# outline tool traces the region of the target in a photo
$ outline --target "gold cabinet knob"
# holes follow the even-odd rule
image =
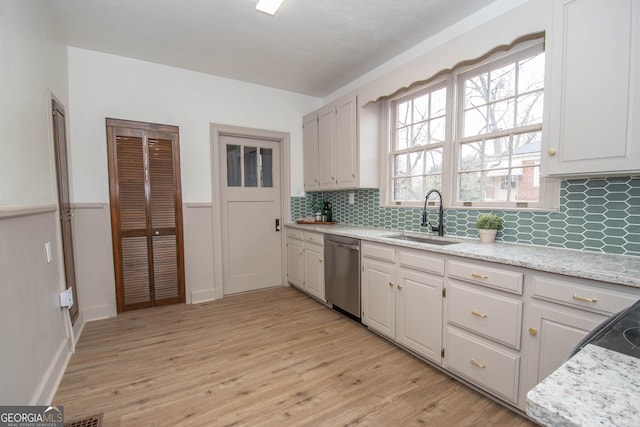
[[[335,177],[333,176],[330,178],[333,180],[335,180]]]
[[[394,283],[390,281],[389,283],[388,283],[390,287],[393,287],[394,285]]]
[[[557,154],[557,150],[553,148],[549,148],[548,151],[548,155],[551,156],[555,156]]]
[[[319,259],[319,263],[322,263],[322,259]]]
[[[354,173],[352,173],[352,177],[355,178],[356,176],[356,174]]]
[[[397,287],[398,289],[402,289],[404,287],[400,284],[398,284]]]
[[[535,336],[536,336],[538,332],[536,328],[535,327],[531,327],[530,329],[529,327],[529,331],[530,335]]]

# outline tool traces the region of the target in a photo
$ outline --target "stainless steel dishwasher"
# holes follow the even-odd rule
[[[324,246],[325,268],[325,295],[328,303],[360,321],[361,313],[360,272],[360,240],[335,235],[325,234]]]

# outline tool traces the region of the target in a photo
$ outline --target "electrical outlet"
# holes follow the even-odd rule
[[[350,192],[352,193],[349,193],[349,204],[352,205],[354,204],[354,192]]]
[[[74,301],[73,300],[73,295],[72,288],[68,288],[68,289],[59,293],[60,306],[63,307],[69,307],[73,306]]]

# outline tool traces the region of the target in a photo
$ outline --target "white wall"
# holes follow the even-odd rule
[[[50,92],[67,105],[67,50],[51,20],[46,1],[1,0],[0,5],[0,126],[2,133],[0,169],[0,404],[45,404],[50,401],[70,354],[67,336],[65,312],[58,306],[58,292],[63,289],[62,267],[54,174],[53,145],[51,137]],[[46,263],[44,242],[52,242],[53,263]]]
[[[109,202],[105,126],[105,117],[176,125],[180,127],[180,140],[183,202],[211,202],[211,184],[209,123],[217,123],[272,130],[290,133],[292,164],[302,163],[302,114],[321,105],[319,99],[294,93],[157,64],[76,48],[69,48],[69,67],[72,151],[73,159],[83,159],[73,164],[73,198],[75,202]],[[292,193],[300,195],[303,191],[302,167],[292,170],[291,181]]]

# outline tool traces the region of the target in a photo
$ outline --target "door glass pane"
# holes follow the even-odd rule
[[[244,171],[245,187],[257,187],[257,147],[244,146]]]
[[[260,150],[260,187],[273,187],[272,165],[273,161],[272,156],[272,149],[262,148]]]
[[[241,145],[234,145],[226,144],[227,160],[227,186],[232,187],[239,187],[242,185],[241,180]]]

